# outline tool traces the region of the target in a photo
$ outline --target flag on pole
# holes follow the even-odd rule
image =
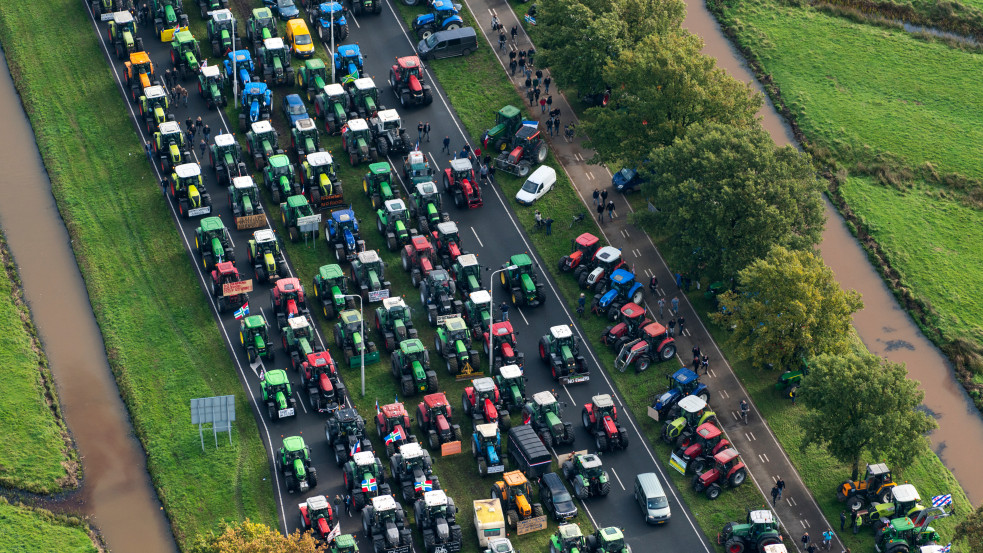
[[[952,504],[953,500],[951,494],[941,494],[943,495],[934,496],[932,499],[932,507],[941,507],[946,506]]]
[[[340,522],[325,536],[325,540],[329,543],[340,535]]]
[[[375,407],[378,415],[381,411],[378,400],[376,400],[375,403]]]
[[[234,312],[234,316],[236,320],[238,320],[249,314],[249,308],[248,303],[244,303],[242,307]]]
[[[377,491],[378,488],[376,478],[371,478],[362,481],[361,485],[361,489],[364,493]]]
[[[951,542],[941,548],[940,553],[950,553],[952,544],[951,545]]]
[[[351,454],[352,456],[356,453],[360,452],[362,449],[361,445],[361,441],[360,439],[356,441],[356,443],[352,446],[351,450]]]
[[[425,480],[423,481],[417,481],[414,487],[416,492],[428,492],[433,490],[432,480]]]
[[[404,439],[404,434],[403,436],[401,427],[397,427],[392,433],[388,434],[385,438],[385,442],[387,445],[400,440]]]

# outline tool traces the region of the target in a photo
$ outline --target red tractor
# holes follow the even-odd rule
[[[409,432],[410,427],[410,418],[402,403],[398,402],[385,405],[380,408],[377,407],[376,424],[379,437],[385,442],[387,454],[390,458],[397,451],[400,446],[409,443],[415,443],[419,440]]]
[[[462,432],[460,426],[452,423],[452,410],[444,393],[440,392],[426,395],[418,406],[417,421],[421,430],[427,437],[429,447],[434,450],[440,450],[442,444],[462,441]]]
[[[416,56],[408,56],[396,59],[396,64],[391,66],[389,81],[394,94],[399,100],[401,106],[406,107],[413,105],[430,105],[433,101],[431,87],[423,81],[421,60]]]
[[[694,490],[698,493],[704,493],[709,500],[716,500],[724,487],[738,487],[747,479],[747,468],[740,458],[737,450],[731,447],[719,452],[713,456],[714,466],[709,470],[701,474],[697,474],[692,481]]]
[[[483,202],[471,161],[464,158],[450,160],[448,168],[444,170],[443,181],[443,191],[452,196],[455,206],[460,209],[466,207],[470,209],[481,207]]]
[[[493,373],[501,366],[510,365],[517,365],[521,368],[524,364],[524,353],[518,352],[515,332],[510,321],[504,321],[491,325],[491,337],[488,332],[483,333],[484,348],[486,356],[492,361],[490,363]],[[489,344],[490,338],[493,343]]]
[[[654,322],[642,328],[639,338],[626,342],[616,354],[615,368],[623,372],[628,366],[634,366],[636,373],[644,372],[656,361],[667,361],[673,359],[676,354],[676,347],[674,338],[667,335],[666,328],[659,323]]]
[[[510,414],[503,404],[499,391],[493,379],[488,376],[472,380],[471,386],[466,387],[462,395],[462,405],[465,413],[471,416],[474,421],[497,424],[502,432],[507,432],[511,426]]]
[[[302,387],[307,389],[312,410],[319,413],[332,413],[345,405],[346,397],[346,389],[340,378],[335,365],[328,350],[307,354],[305,361],[298,366],[301,375]]]
[[[568,272],[576,269],[582,265],[590,262],[599,248],[601,247],[599,238],[590,233],[584,233],[573,240],[572,249],[571,253],[561,258],[559,262],[558,267],[561,272]]]
[[[309,312],[303,288],[298,278],[280,278],[270,292],[272,309],[278,323],[278,328],[286,327],[288,318],[300,315],[308,316]]]
[[[334,512],[332,506],[324,495],[310,497],[304,502],[299,505],[302,530],[310,529],[318,540],[327,540],[331,532],[331,528],[335,523],[339,514]]]
[[[243,279],[232,261],[226,261],[217,264],[211,272],[211,288],[212,294],[216,301],[217,307],[220,313],[223,313],[230,309],[237,309],[248,302],[248,295],[245,291],[226,295],[224,285],[241,282]]]
[[[694,434],[683,433],[675,450],[671,453],[670,465],[684,474],[692,472],[699,474],[712,464],[714,456],[725,449],[730,448],[731,444],[723,435],[722,431],[712,422],[706,422],[698,427]]]
[[[617,409],[610,394],[593,395],[591,403],[585,404],[582,413],[582,423],[584,427],[596,440],[596,447],[598,451],[609,451],[617,449],[626,449],[629,442],[626,429],[618,423]]]
[[[412,236],[409,244],[404,247],[401,256],[403,269],[411,274],[411,281],[414,287],[419,287],[420,284],[433,269],[435,265],[435,258],[434,249],[427,236],[422,235]]]
[[[637,304],[629,302],[620,308],[618,322],[614,325],[608,326],[601,334],[601,342],[612,348],[613,352],[617,354],[624,344],[639,337],[643,328],[650,324],[658,324],[646,317],[646,310]]]
[[[447,221],[436,224],[436,230],[431,232],[432,242],[435,248],[435,253],[439,260],[442,267],[450,271],[459,256],[466,253],[462,250],[460,237],[458,228],[456,223],[452,221]]]

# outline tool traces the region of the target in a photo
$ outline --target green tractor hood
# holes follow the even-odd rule
[[[370,96],[366,96],[364,100],[366,109],[369,113],[373,113],[377,111],[376,101]]]
[[[355,144],[358,150],[363,156],[368,156],[368,146],[366,140],[361,137],[356,140]]]
[[[434,221],[439,218],[440,215],[437,206],[431,202],[426,205],[427,216],[430,221]]]
[[[380,194],[384,200],[392,199],[393,195],[391,183],[386,181],[380,183]]]
[[[177,144],[171,143],[168,148],[169,156],[171,163],[176,165],[181,163],[181,150]]]
[[[293,460],[293,465],[294,473],[297,479],[304,482],[307,478],[306,468],[302,460],[298,458]]]
[[[221,262],[225,260],[225,251],[221,241],[218,237],[213,237],[210,242],[212,253],[215,263]]]
[[[176,13],[172,5],[164,5],[164,19],[169,25],[173,25],[177,22],[177,18]]]
[[[368,270],[367,274],[371,289],[377,289],[381,286],[381,282],[375,270]]]
[[[467,347],[462,340],[456,340],[454,343],[454,349],[459,359],[463,360],[467,358],[468,354],[468,350]]]
[[[129,48],[134,47],[135,43],[133,35],[129,30],[125,30],[122,34],[123,41],[126,47]]]
[[[282,389],[278,389],[276,393],[275,398],[276,405],[278,410],[283,410],[287,408],[287,400],[285,395]]]
[[[271,143],[268,139],[263,139],[261,142],[261,148],[264,153],[266,157],[270,157],[275,153]]]
[[[545,421],[548,427],[552,428],[558,425],[562,428],[562,421],[555,413],[551,411],[547,411],[545,415]]]
[[[259,352],[265,351],[266,347],[265,341],[261,335],[257,332],[253,337],[253,342],[256,349]]]
[[[272,252],[268,252],[263,255],[263,261],[264,267],[267,273],[271,275],[276,273],[276,262],[274,254]]]
[[[266,39],[273,38],[273,36],[269,28],[265,27],[262,30],[262,38],[265,42]]]
[[[405,223],[401,220],[397,220],[395,223],[395,233],[398,237],[403,238],[407,237],[408,232]]]
[[[301,337],[298,341],[298,347],[300,350],[300,355],[302,359],[306,359],[306,356],[313,353],[313,349],[308,341],[306,337]]]
[[[280,189],[281,189],[283,194],[290,195],[291,191],[291,186],[289,177],[286,175],[281,175],[278,180]]]
[[[564,362],[568,364],[574,362],[574,357],[568,345],[561,346],[561,356]]]
[[[480,290],[481,286],[476,276],[472,274],[467,276],[467,280],[468,284],[470,290]]]
[[[208,91],[211,98],[217,100],[221,97],[221,91],[219,87],[216,83],[212,82],[208,85]]]
[[[184,53],[184,60],[187,65],[191,71],[196,72],[199,70],[199,65],[197,60],[193,51],[189,50]]]
[[[424,369],[422,365],[419,360],[413,360],[411,366],[411,368],[414,381],[416,381],[421,391],[426,391],[426,374]]]
[[[336,102],[332,102],[332,108],[334,112],[335,117],[338,122],[346,120],[347,115],[344,108],[340,102],[334,101]]]
[[[345,303],[345,299],[342,295],[343,293],[340,287],[336,285],[333,286],[329,289],[336,307],[341,308]]]
[[[528,273],[523,273],[520,278],[522,290],[527,294],[534,294],[536,290],[536,286],[531,277]]]

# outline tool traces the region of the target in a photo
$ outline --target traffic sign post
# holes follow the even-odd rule
[[[230,444],[232,446],[231,431],[231,423],[236,420],[235,411],[235,396],[231,395],[211,397],[191,399],[190,405],[191,419],[192,424],[198,424],[202,450],[204,451],[203,433],[202,428],[204,424],[212,424],[216,448],[217,446],[217,432],[228,432]]]

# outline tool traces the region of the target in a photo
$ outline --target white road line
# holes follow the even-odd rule
[[[739,420],[739,417],[735,411],[730,411],[730,413],[734,419],[735,421],[735,422]]]
[[[804,526],[807,528],[811,528],[811,525],[808,519],[804,519]]]
[[[436,170],[439,172],[440,171],[439,164],[435,157],[433,156],[432,152],[428,152],[428,154],[433,162]]]
[[[713,369],[708,369],[708,371],[709,375],[713,378],[717,378],[717,377]]]
[[[751,432],[749,431],[748,433],[750,434],[750,438],[752,441],[756,440],[756,436]]]
[[[519,312],[520,316],[522,317],[525,322],[526,325],[529,326],[529,323],[526,317],[520,308],[516,307],[515,309]]]
[[[619,484],[622,488],[623,490],[627,490],[626,489],[620,478],[617,473],[613,467],[611,467],[611,472],[615,477]]]
[[[724,396],[724,398],[729,398],[729,394],[726,390],[722,389],[719,392],[720,394]]]
[[[623,230],[623,232],[626,237],[630,237],[630,234],[627,228]]]
[[[592,172],[588,171],[587,173],[586,171],[586,175],[588,179],[589,180],[594,180],[594,176],[593,176]]]
[[[761,460],[762,463],[766,463],[770,462],[770,461],[767,455],[762,453],[763,454],[758,454],[759,460]]]
[[[308,413],[302,397],[301,396],[299,392],[299,390],[295,390],[295,394],[297,395],[298,401],[301,405],[306,415]]]
[[[745,438],[749,441],[753,441],[753,439],[748,432],[745,432]]]
[[[795,506],[796,504],[796,503],[791,496],[790,496],[786,498],[786,499],[790,506]]]
[[[799,523],[803,526],[801,527],[806,528],[806,526],[803,520],[799,520]]]
[[[474,227],[472,225],[471,228],[480,246],[483,248],[483,243],[477,233]]]
[[[576,403],[574,399],[569,391],[568,387],[564,384],[562,386],[564,390],[567,394],[571,402],[571,406],[575,405]]]

